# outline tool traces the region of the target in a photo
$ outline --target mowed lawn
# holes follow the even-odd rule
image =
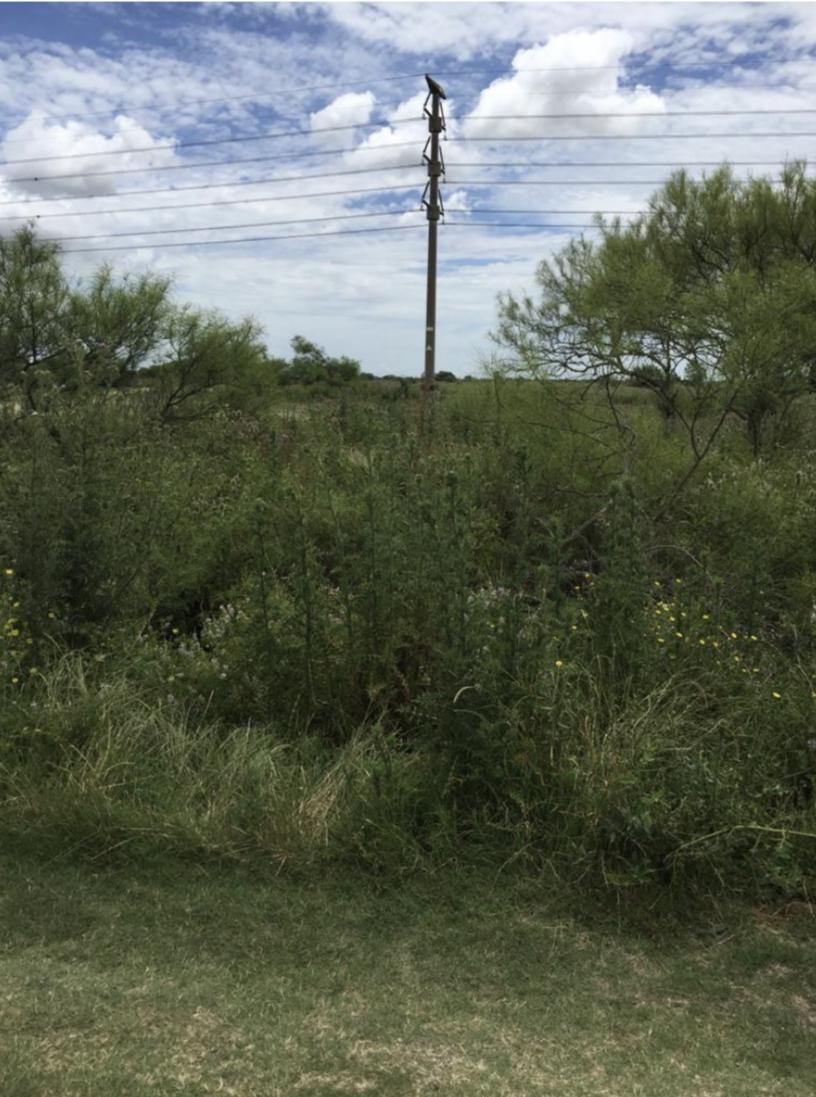
[[[630,900],[620,915],[585,912],[541,883],[450,873],[385,885],[359,875],[296,879],[270,871],[170,864],[112,867],[15,853],[7,846],[0,856],[0,1094],[4,1097],[119,1097],[224,1094],[258,1097],[359,1094],[464,1097],[689,1095],[814,1097],[816,1086],[816,924],[806,903],[712,910],[674,923]]]

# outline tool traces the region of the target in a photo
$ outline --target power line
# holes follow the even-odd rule
[[[778,158],[770,160],[667,161],[568,161],[559,163],[531,161],[497,162],[463,162],[449,165],[454,170],[461,168],[526,168],[623,167],[708,167],[731,166],[782,166]],[[253,185],[275,182],[288,176],[268,179],[225,180],[212,183],[165,187],[133,189],[111,193],[107,192],[0,201],[0,206],[12,206],[72,201],[83,201],[118,197],[170,193]],[[153,170],[162,171],[180,168],[209,166],[206,162],[194,165],[180,165],[156,169],[131,169],[85,174],[80,173],[62,176],[14,178],[7,182],[44,182],[60,178],[89,178]],[[417,163],[356,170],[361,175],[367,171],[387,171],[423,165]],[[214,165],[228,165],[265,161],[266,157],[217,161]],[[303,175],[298,178],[318,177],[356,173],[350,170],[346,171],[315,173],[311,176]],[[414,142],[405,142],[386,147],[416,147]],[[358,151],[382,151],[378,149],[367,148]],[[305,153],[304,155],[323,155],[323,153]],[[287,157],[272,157],[268,159],[284,159]]]
[[[478,222],[472,223],[451,221],[445,220],[446,227],[491,227],[537,229],[568,229],[597,230],[602,226],[591,224],[571,224],[565,223],[549,224],[522,222]]]
[[[409,118],[390,121],[382,120],[328,127],[268,132],[263,134],[243,135],[226,138],[178,142],[83,153],[74,153],[9,160],[0,163],[0,167],[16,164],[49,162],[64,160],[160,151],[280,138],[294,136],[310,136],[323,133],[347,131],[363,128],[388,128],[392,126],[409,124],[423,119]],[[517,121],[524,120],[589,119],[651,117],[730,116],[760,114],[816,114],[816,108],[780,109],[702,111],[566,113],[511,115],[472,115],[458,121]],[[742,136],[735,135],[698,134],[689,136]],[[560,140],[576,139],[566,136],[558,136]],[[480,138],[453,138],[459,140],[477,140]],[[748,134],[745,136],[764,136],[761,134]],[[672,134],[656,136],[687,136]],[[605,135],[618,137],[623,135]]]
[[[316,233],[304,233],[242,238],[230,240],[188,241],[147,245],[151,250],[159,248],[190,247],[244,243],[251,243],[264,241],[330,237],[365,234],[381,232],[409,231],[424,227],[421,225],[402,225],[361,229],[341,230]],[[98,247],[65,249],[62,253],[67,255],[92,252],[129,251],[137,250],[140,246],[131,244]]]
[[[84,179],[131,174],[140,174],[186,170],[253,163],[260,163],[281,160],[294,160],[349,152],[360,153],[381,152],[395,148],[416,147],[417,142],[396,142],[385,146],[359,146],[355,148],[320,150],[311,150],[304,152],[266,155],[257,157],[239,158],[211,161],[196,161],[191,163],[106,170],[95,172],[81,172],[63,173],[56,175],[21,177],[6,177],[5,182],[11,183],[28,182],[46,183],[56,180],[80,178]]]
[[[293,95],[326,90],[337,90],[386,83],[395,83],[424,77],[425,71],[362,80],[302,86],[292,85],[263,92],[228,96],[210,97],[165,104],[121,104],[108,110],[59,114],[45,113],[45,117],[56,121],[108,116],[126,111],[136,112],[182,110],[192,106],[244,101],[258,102],[279,95],[289,97]],[[717,58],[716,61],[693,63],[674,63],[665,60],[647,61],[622,61],[616,64],[588,66],[547,66],[518,69],[490,68],[437,72],[439,78],[482,76],[514,76],[527,73],[592,72],[606,71],[666,69],[670,71],[706,71],[713,68],[743,68],[743,59],[728,59]],[[28,111],[40,109],[35,105],[30,105]],[[744,60],[750,62],[750,57]]]
[[[36,220],[77,216],[86,216],[92,212],[95,216],[178,210],[208,207],[284,201],[322,197],[368,194],[414,189],[418,184],[387,184],[373,188],[354,188],[339,190],[285,195],[257,196],[239,199],[229,199],[192,203],[176,203],[139,207],[122,207],[111,209],[84,211],[71,210],[47,213],[19,214],[0,216],[0,221],[24,221],[28,219]],[[539,186],[574,187],[588,188],[614,186],[661,186],[665,179],[585,180],[455,179],[446,179],[449,186],[474,187]],[[208,187],[224,187],[242,185],[249,183],[273,183],[280,180],[239,181],[233,184],[209,184],[188,189],[204,189]],[[175,193],[171,190],[162,193]]]
[[[530,168],[560,168],[595,167],[613,168],[642,167],[681,167],[784,166],[784,162],[780,162],[779,158],[763,160],[741,160],[723,159],[712,161],[582,161],[547,162],[525,161],[503,162],[462,162],[454,163],[446,162],[451,171],[460,168]]]
[[[520,209],[516,208],[502,209],[477,207],[469,210],[459,210],[451,211],[460,214],[487,214],[491,215],[508,214],[520,214],[529,215],[533,214],[548,215],[598,214],[608,216],[617,216],[636,215],[642,213],[642,210],[624,210],[574,209]]]
[[[391,167],[358,169],[345,171],[316,173],[292,177],[276,177],[246,180],[240,179],[182,186],[132,189],[110,193],[99,193],[79,195],[65,195],[56,197],[39,199],[28,199],[23,201],[7,200],[0,202],[0,206],[15,205],[31,205],[36,203],[114,198],[131,196],[157,194],[175,194],[191,191],[238,187],[312,178],[320,178],[337,175],[367,174],[372,172],[400,170],[405,167],[413,168],[423,166],[418,163],[409,165],[395,165]],[[32,216],[57,216],[48,214],[36,214]],[[103,209],[96,212],[108,212]]]
[[[282,95],[289,97],[293,94],[327,90],[334,90],[392,82],[397,82],[424,77],[424,72],[419,72],[347,82],[299,86],[291,86],[260,93],[197,99],[165,105],[133,105],[121,104],[117,107],[102,111],[76,113],[72,112],[58,115],[47,113],[44,117],[57,120],[107,116],[125,111],[147,111],[182,110],[190,106],[206,105],[223,102],[256,101]],[[39,109],[29,106],[28,111]]]
[[[420,206],[411,209],[392,211],[376,211],[346,214],[338,214],[316,217],[287,219],[283,220],[242,223],[227,225],[208,225],[193,227],[146,230],[136,229],[124,232],[42,238],[45,243],[61,243],[65,241],[77,241],[131,237],[141,237],[205,231],[222,231],[279,226],[294,224],[340,221],[365,218],[402,216],[422,212]]]
[[[816,108],[762,108],[758,109],[678,110],[640,112],[636,111],[614,112],[601,112],[522,114],[492,115],[469,115],[459,119],[448,119],[455,122],[518,120],[532,119],[536,120],[620,118],[645,118],[650,117],[661,118],[672,117],[770,115],[785,114],[816,114]]]
[[[353,188],[330,191],[269,196],[256,196],[248,198],[220,200],[198,203],[180,203],[140,207],[130,207],[105,210],[83,211],[65,211],[30,215],[22,214],[0,216],[0,221],[36,219],[85,216],[92,212],[96,216],[111,214],[121,214],[164,211],[219,206],[286,201],[339,196],[369,194],[378,194],[386,191],[417,190],[417,183],[387,185],[371,188]]]
[[[708,132],[700,133],[629,134],[561,135],[546,134],[523,136],[488,136],[452,137],[447,140],[454,143],[479,142],[552,141],[645,140],[676,139],[760,139],[773,138],[816,137],[816,132],[808,131],[794,131],[784,132],[776,131],[772,132],[717,133]]]
[[[227,180],[216,183],[167,188],[162,188],[116,192],[116,196],[131,194],[174,192],[240,185],[248,185],[253,182],[270,183],[309,180],[340,176],[360,175],[401,170],[407,168],[423,168],[422,162],[418,161],[410,164],[389,165],[382,167],[372,167],[302,174],[290,176],[277,176],[270,178],[252,181],[233,181]],[[71,200],[71,195],[51,200]],[[106,197],[106,195],[99,195],[95,197]]]
[[[116,149],[85,153],[75,153],[17,159],[0,162],[0,167],[16,164],[37,163],[49,161],[119,155],[144,152],[153,152],[214,145],[282,138],[293,136],[310,136],[334,132],[349,131],[362,128],[383,128],[414,123],[422,118],[407,118],[392,121],[384,120],[309,129],[295,129],[287,131],[276,131],[259,134],[237,136],[225,138],[177,142],[121,149]]]

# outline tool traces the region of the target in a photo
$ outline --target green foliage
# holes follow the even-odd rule
[[[553,261],[541,263],[537,275],[541,299],[502,297],[497,341],[516,355],[509,367],[536,375],[577,377],[607,384],[628,381],[651,389],[666,420],[681,424],[698,464],[710,445],[711,430],[716,433],[730,415],[743,420],[753,456],[774,443],[789,424],[792,406],[809,393],[813,348],[816,337],[816,289],[811,212],[816,202],[816,182],[805,175],[804,164],[786,166],[777,189],[766,179],[737,180],[726,166],[699,182],[678,171],[651,200],[649,210],[629,225],[599,222],[601,241],[573,240]],[[699,412],[714,404],[720,420],[700,431]]]
[[[814,708],[816,692],[816,551],[812,396],[796,396],[801,433],[781,430],[777,412],[761,421],[759,460],[741,437],[745,402],[771,376],[776,394],[797,374],[790,364],[809,327],[795,306],[783,333],[773,313],[798,293],[790,256],[762,276],[741,258],[753,218],[729,179],[671,186],[672,208],[685,210],[674,242],[642,229],[614,232],[598,253],[580,242],[553,267],[583,319],[557,338],[581,338],[598,377],[514,381],[504,375],[449,386],[439,399],[432,435],[421,434],[416,403],[387,397],[381,382],[347,384],[357,370],[299,338],[293,343],[300,376],[280,404],[263,395],[275,375],[253,326],[177,307],[154,279],[118,282],[104,270],[85,292],[61,291],[54,255],[23,235],[4,245],[10,285],[29,261],[30,301],[54,300],[56,328],[35,308],[43,348],[28,362],[11,296],[4,300],[0,516],[0,795],[8,820],[43,821],[115,842],[153,842],[240,857],[260,850],[284,861],[352,860],[374,870],[403,870],[420,859],[480,858],[555,869],[561,877],[609,887],[715,888],[806,895],[816,875]],[[691,231],[707,210],[713,244],[733,258],[716,278],[687,260],[706,240]],[[545,329],[520,325],[532,355],[557,348]],[[672,351],[671,370],[633,350],[662,340]],[[701,307],[721,309],[712,350]],[[616,296],[623,275],[640,278],[636,292]],[[680,375],[679,357],[693,346],[696,365]],[[59,334],[85,332],[63,355]],[[507,302],[505,321],[524,307]]]
[[[330,357],[317,345],[298,335],[292,338],[291,345],[294,353],[291,362],[283,364],[280,371],[280,380],[282,384],[289,385],[295,384],[308,386],[320,384],[334,386],[345,385],[357,379],[360,374],[360,363],[347,357]]]

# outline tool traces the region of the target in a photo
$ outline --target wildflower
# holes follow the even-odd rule
[[[664,644],[665,642],[664,638],[662,637],[658,637],[657,639],[657,643],[660,644]]]
[[[15,676],[11,678],[11,680],[12,684],[16,684],[19,682],[19,678]]]
[[[682,579],[678,578],[674,578],[676,579],[674,580],[675,584],[679,585],[682,583]]]
[[[754,642],[756,642],[758,639],[756,635],[751,634],[750,636],[750,640]]]
[[[683,633],[679,631],[675,631],[675,636],[680,639],[684,638],[683,637]]]
[[[48,619],[54,620],[56,616],[54,612],[49,612],[47,616],[48,616]]]
[[[733,640],[739,639],[736,633],[731,631],[730,636],[730,638]]]
[[[555,661],[555,668],[559,668],[563,667],[563,661],[559,659]]]
[[[4,572],[4,575],[9,577],[14,575],[14,573],[13,569],[9,568],[5,568],[3,574]]]
[[[700,638],[697,643],[701,646],[705,646],[706,642],[705,638]]]
[[[780,693],[776,691],[772,691],[772,697],[775,699],[781,699],[781,695]]]
[[[655,580],[653,585],[658,588],[661,586],[659,585],[661,585],[659,580]]]
[[[174,627],[171,631],[173,636],[174,635],[178,635],[179,633],[179,629]]]
[[[702,620],[707,621],[710,619],[710,615],[706,613],[705,613],[703,614],[702,615]]]

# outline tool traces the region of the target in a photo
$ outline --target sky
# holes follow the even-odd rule
[[[177,299],[261,322],[270,354],[284,356],[297,333],[373,373],[418,376],[423,368],[427,226],[423,210],[426,72],[446,89],[444,221],[439,230],[437,369],[475,375],[491,360],[498,294],[533,292],[536,267],[592,223],[593,212],[634,217],[670,172],[681,166],[698,175],[729,159],[738,174],[775,174],[786,158],[809,159],[816,140],[816,5],[804,3],[485,3],[170,3],[0,4],[0,233],[10,233],[33,217],[40,235],[60,242],[71,278],[81,281],[106,262],[118,273],[149,270],[172,276]]]

